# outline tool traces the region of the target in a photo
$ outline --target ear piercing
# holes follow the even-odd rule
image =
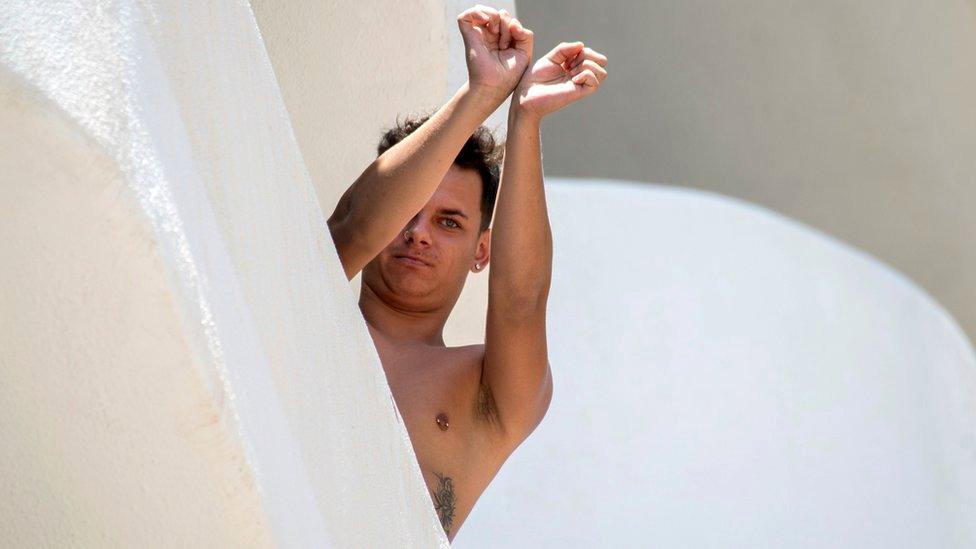
[[[475,268],[476,266],[476,270],[480,270],[481,266],[480,267],[480,263],[476,263]]]

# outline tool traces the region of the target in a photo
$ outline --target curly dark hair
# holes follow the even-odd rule
[[[464,168],[475,169],[480,175],[482,182],[481,215],[480,231],[487,229],[491,222],[499,185],[500,173],[504,151],[502,146],[498,144],[490,129],[483,125],[478,127],[465,143],[453,163]],[[398,117],[396,125],[385,131],[377,147],[377,155],[379,156],[409,135],[430,118],[431,114],[409,115],[402,121]]]

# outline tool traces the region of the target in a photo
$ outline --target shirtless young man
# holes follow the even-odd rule
[[[344,193],[328,223],[347,277],[351,279],[362,269],[360,304],[442,524],[450,541],[503,463],[541,421],[551,401],[552,381],[547,355],[545,317],[551,273],[552,242],[544,194],[540,146],[541,118],[595,91],[606,76],[606,57],[579,42],[562,43],[532,65],[533,33],[505,11],[479,5],[457,16],[464,43],[469,79],[447,103],[426,120],[387,134],[388,147]],[[491,259],[485,344],[446,347],[441,332],[470,272],[480,273]],[[497,165],[490,169],[492,140],[481,124],[513,91],[508,120],[508,134],[499,183]],[[458,165],[463,147],[481,163]],[[488,228],[497,188],[498,192],[494,228]]]

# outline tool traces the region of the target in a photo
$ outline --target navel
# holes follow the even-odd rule
[[[439,428],[443,431],[448,430],[449,426],[449,421],[447,416],[443,411],[436,416],[435,420]]]

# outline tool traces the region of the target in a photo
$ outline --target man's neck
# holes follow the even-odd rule
[[[443,329],[450,311],[438,310],[420,311],[397,307],[382,300],[365,282],[361,288],[359,307],[368,325],[392,342],[406,344],[421,344],[444,347]]]

